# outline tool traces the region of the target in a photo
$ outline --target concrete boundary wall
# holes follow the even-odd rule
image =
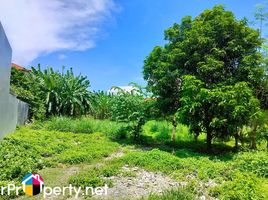
[[[18,118],[21,113],[20,114],[21,109],[26,109],[25,105],[18,100],[15,96],[10,94],[10,84],[11,66],[12,50],[4,30],[1,23],[0,24],[0,138],[2,138],[5,134],[13,132],[18,124],[24,120],[20,121],[19,122]],[[28,110],[24,112],[28,113]],[[24,116],[25,118],[25,114],[23,114]]]

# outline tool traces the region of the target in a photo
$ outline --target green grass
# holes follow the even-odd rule
[[[149,121],[144,125],[142,135],[152,145],[150,150],[144,151],[138,148],[142,146],[124,142],[119,138],[128,138],[128,133],[124,132],[125,124],[107,121],[94,120],[89,118],[76,119],[64,118],[52,118],[51,120],[26,127],[21,127],[13,134],[7,135],[0,144],[0,185],[5,185],[10,182],[20,183],[22,177],[29,172],[39,172],[45,176],[49,183],[70,184],[78,186],[98,186],[106,184],[113,186],[112,182],[102,178],[116,175],[125,176],[136,176],[132,172],[127,173],[121,170],[124,165],[135,166],[142,168],[148,171],[161,172],[180,182],[188,182],[187,187],[175,190],[167,191],[161,196],[153,194],[147,199],[158,199],[162,200],[177,199],[193,199],[193,195],[201,196],[203,193],[221,199],[268,199],[268,154],[264,151],[253,151],[234,153],[230,151],[219,154],[207,154],[196,151],[205,147],[202,136],[197,143],[192,141],[192,136],[188,134],[188,128],[182,125],[178,125],[177,132],[176,145],[169,146],[172,126],[165,121]],[[68,167],[79,165],[80,173],[67,177],[61,182],[53,181],[59,177],[63,174],[57,172],[62,169],[63,173]],[[126,153],[123,157],[105,160],[102,159],[121,149]],[[211,186],[205,185],[212,180],[217,185]],[[102,164],[95,168],[97,162]]]
[[[107,167],[97,168],[91,168],[77,175],[73,176],[69,179],[69,183],[73,185],[73,186],[82,187],[83,189],[86,187],[97,187],[104,186],[106,183],[110,187],[112,186],[112,182],[110,181],[105,180],[101,177],[109,177],[113,175],[115,175],[119,173],[119,169],[118,167],[106,166]]]
[[[195,198],[194,194],[186,189],[179,188],[179,189],[168,191],[165,192],[161,195],[152,194],[146,199],[151,200],[191,200],[195,199]],[[144,198],[141,199],[144,200]]]
[[[19,180],[27,173],[37,171],[45,167],[50,167],[55,166],[59,163],[71,164],[84,163],[89,163],[93,161],[107,156],[118,149],[119,144],[111,141],[102,133],[86,134],[78,134],[59,132],[55,131],[35,130],[28,127],[24,127],[17,130],[16,132],[5,137],[0,146],[0,181],[8,181]]]
[[[148,141],[149,139],[148,143],[170,143],[171,141],[172,135],[172,126],[170,122],[164,121],[159,121],[151,120],[153,121],[148,121],[143,127],[142,136],[147,137]],[[181,124],[178,124],[176,131],[176,142],[183,141],[192,141],[193,139],[193,137],[189,134],[188,127],[185,126]]]
[[[109,138],[114,139],[123,139],[132,137],[126,131],[127,123],[120,123],[107,120],[98,120],[91,118],[85,118],[75,119],[63,117],[54,117],[47,121],[35,123],[32,127],[34,129],[41,129],[45,130],[66,132],[79,133],[85,133],[90,134],[96,132],[101,132],[106,134]],[[171,142],[171,138],[172,126],[170,122],[164,121],[159,121],[151,120],[146,123],[143,127],[141,136],[146,140],[145,143],[167,144]],[[188,127],[178,123],[176,135],[176,142],[192,141],[193,139],[192,135],[190,135],[188,131]]]
[[[124,157],[115,159],[105,163],[102,167],[95,170],[91,169],[75,176],[70,179],[70,183],[77,185],[85,185],[94,183],[104,184],[103,180],[96,177],[107,177],[120,174],[120,169],[126,164],[132,167],[137,166],[149,171],[160,172],[172,177],[180,182],[188,182],[187,188],[180,196],[178,191],[171,191],[164,194],[160,199],[179,199],[183,196],[188,200],[193,194],[201,196],[204,191],[211,196],[221,199],[267,199],[268,197],[267,191],[268,187],[268,181],[265,175],[268,171],[268,167],[263,165],[268,159],[267,153],[260,151],[258,157],[263,157],[259,162],[254,157],[256,152],[245,153],[241,153],[237,155],[219,156],[210,157],[210,156],[196,153],[186,150],[178,150],[174,154],[156,149],[149,151],[131,152],[130,150]],[[217,186],[209,187],[204,185],[212,180]],[[248,162],[248,166],[255,165],[256,168],[244,167],[243,162]],[[157,199],[158,196],[153,195],[148,199]],[[184,156],[188,152],[188,156],[179,157],[182,153],[183,152]],[[190,180],[188,176],[192,177]],[[186,191],[192,191],[190,193]]]
[[[32,127],[34,129],[40,129],[54,131],[66,132],[79,133],[85,133],[89,134],[97,132],[101,132],[103,133],[110,138],[115,139],[121,139],[125,138],[127,133],[123,130],[126,124],[124,123],[113,122],[108,120],[97,120],[92,118],[88,118],[84,117],[84,118],[75,119],[64,117],[54,117],[47,121],[43,122],[39,122],[35,123]]]

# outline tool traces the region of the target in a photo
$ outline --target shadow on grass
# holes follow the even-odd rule
[[[142,135],[139,140],[127,139],[118,139],[113,140],[121,145],[133,145],[138,149],[149,151],[156,148],[162,151],[164,151],[172,154],[180,158],[199,157],[209,157],[209,159],[214,160],[228,161],[233,159],[234,152],[234,148],[225,144],[217,143],[213,144],[211,150],[208,150],[205,142],[200,140],[196,141],[177,141],[174,143],[170,141],[158,141],[154,140],[151,136],[148,136]]]
[[[138,140],[134,140],[130,138],[128,133],[124,126],[127,124],[120,124],[115,122],[99,120],[84,118],[74,120],[70,118],[52,118],[48,121],[40,124],[36,124],[31,128],[38,129],[45,129],[65,132],[82,133],[90,134],[94,132],[101,132],[106,133],[106,136],[118,143],[122,145],[135,145],[138,149],[149,150],[156,148],[170,153],[181,158],[196,157],[209,157],[210,159],[231,160],[233,155],[233,148],[223,143],[214,143],[210,151],[207,150],[206,144],[204,140],[200,140],[196,141],[189,137],[183,137],[183,133],[181,139],[179,139],[174,143],[170,141],[170,136],[168,127],[166,127],[166,123],[155,122],[147,127],[148,131],[152,133],[152,135],[141,135]],[[155,134],[160,131],[159,135]],[[185,134],[187,132],[184,130]]]

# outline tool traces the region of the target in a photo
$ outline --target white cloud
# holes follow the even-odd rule
[[[13,50],[13,61],[22,65],[26,65],[39,56],[49,53],[62,50],[74,50],[78,51],[93,48],[95,44],[96,35],[99,31],[100,25],[106,18],[111,16],[111,13],[115,7],[113,0],[32,0],[0,0],[0,20],[6,32]]]
[[[68,57],[64,54],[59,54],[58,57],[59,60],[63,60],[67,58]]]

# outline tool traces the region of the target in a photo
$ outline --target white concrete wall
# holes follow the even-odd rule
[[[12,50],[1,23],[0,24],[0,139],[4,134],[12,132],[16,128],[17,120],[17,114],[18,102],[17,98],[11,95],[10,94],[10,82],[11,66]]]

